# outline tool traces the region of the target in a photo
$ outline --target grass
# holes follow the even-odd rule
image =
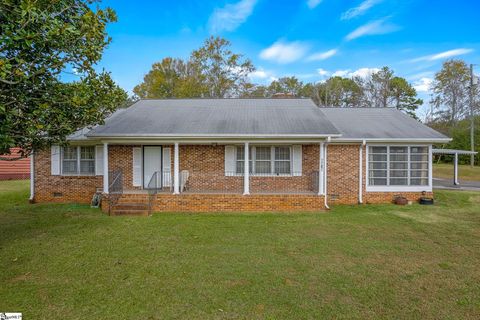
[[[0,182],[0,311],[23,312],[25,319],[197,319],[350,319],[354,318],[409,319],[480,319],[480,194],[470,192],[438,191],[436,206],[416,205],[401,207],[391,205],[339,206],[327,213],[269,214],[157,214],[150,217],[107,217],[98,210],[79,205],[30,205],[25,202],[29,192],[27,182]]]
[[[461,180],[476,181],[480,181],[480,167],[476,166],[472,168],[470,165],[459,165],[458,172],[460,181]],[[454,169],[453,164],[445,164],[442,163],[438,164],[433,164],[433,177],[440,178],[453,179],[453,171]]]

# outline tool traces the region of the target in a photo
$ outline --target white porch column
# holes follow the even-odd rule
[[[105,142],[103,145],[103,192],[106,194],[110,193],[109,192],[109,178],[108,159],[108,143]]]
[[[174,194],[179,194],[180,192],[180,187],[179,182],[180,184],[179,173],[179,144],[177,141],[174,145]]]
[[[319,155],[319,171],[318,182],[319,186],[318,195],[323,195],[324,193],[323,189],[324,175],[324,143],[322,142],[318,145],[320,146]]]
[[[455,153],[454,156],[454,185],[459,185],[458,178],[458,153]]]
[[[249,189],[249,143],[247,142],[245,142],[244,149],[244,193],[242,194],[247,195],[249,195],[250,194]]]

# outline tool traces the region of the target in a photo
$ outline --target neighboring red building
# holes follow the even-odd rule
[[[28,179],[30,178],[30,158],[21,158],[23,159],[11,161],[0,160],[0,180]],[[11,154],[7,155],[2,155],[2,158],[15,158],[19,156],[19,148],[11,148]]]

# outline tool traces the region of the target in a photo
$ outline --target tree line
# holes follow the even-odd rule
[[[230,97],[253,98],[268,98],[280,93],[288,94],[294,97],[309,97],[319,106],[344,107],[395,107],[415,117],[415,110],[424,102],[417,97],[417,93],[413,86],[405,79],[394,74],[392,69],[385,67],[364,77],[357,76],[350,78],[337,76],[331,77],[324,82],[312,83],[304,83],[294,76],[284,77],[273,81],[268,85],[255,84],[251,82],[249,76],[256,69],[251,61],[239,53],[233,53],[230,48],[231,44],[228,40],[217,37],[210,37],[204,43],[202,47],[192,52],[189,58],[185,60],[177,58],[167,57],[158,62],[153,64],[151,70],[146,74],[142,83],[136,86],[133,90],[137,98],[225,98]]]

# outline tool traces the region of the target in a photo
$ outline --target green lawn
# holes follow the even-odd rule
[[[157,214],[150,217],[109,217],[94,209],[78,205],[30,205],[25,202],[29,192],[27,182],[0,182],[0,311],[23,312],[24,319],[302,319],[348,318],[415,319],[480,319],[480,193],[438,191],[436,206],[338,206],[329,212],[314,214]]]
[[[473,168],[468,165],[459,165],[458,172],[460,180],[480,181],[480,166],[474,166]],[[454,169],[453,164],[440,164],[433,164],[433,177],[442,178],[453,179],[453,171]]]

